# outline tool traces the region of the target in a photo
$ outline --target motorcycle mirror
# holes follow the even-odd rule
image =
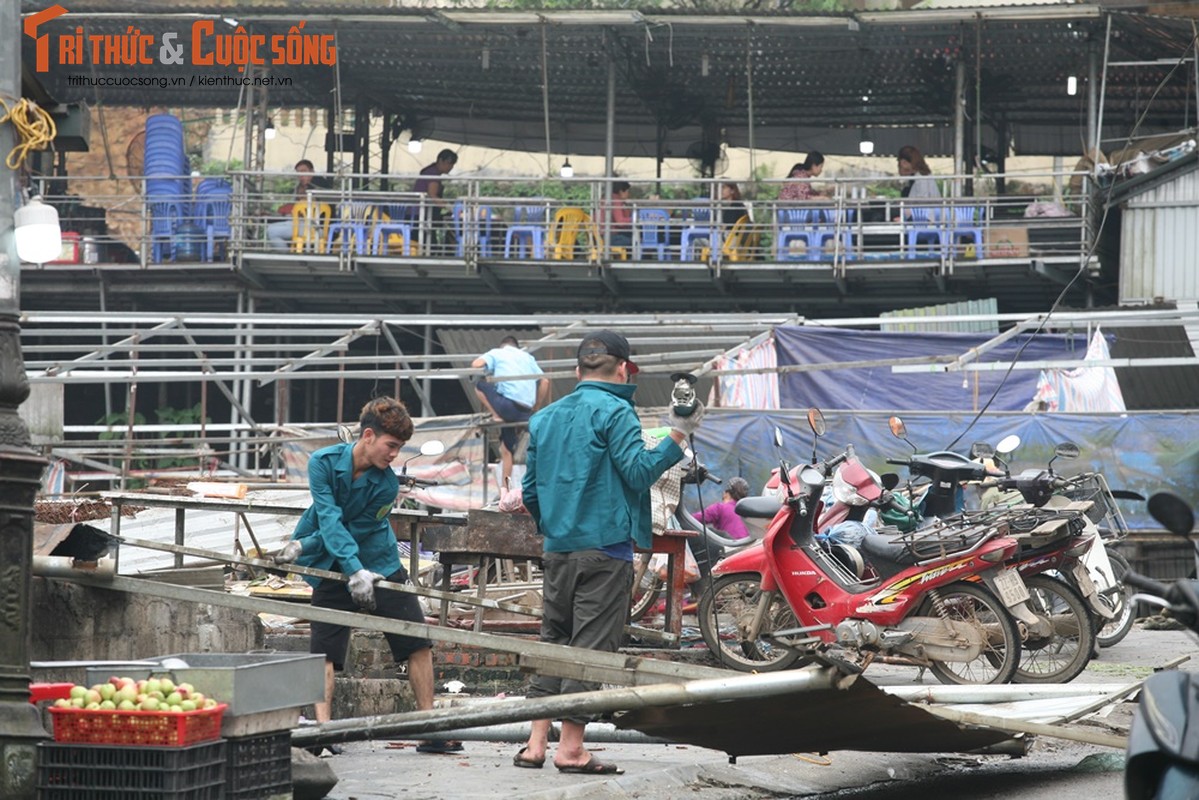
[[[1021,441],[1018,435],[1011,434],[1001,439],[995,448],[995,452],[1005,458],[1015,451],[1019,446]]]
[[[808,409],[807,418],[809,425],[813,432],[818,437],[823,436],[826,432],[827,428],[825,420],[822,413],[819,409],[813,407]]]
[[[880,480],[884,488],[888,491],[894,490],[900,483],[901,479],[897,472],[887,472],[880,475]]]
[[[782,433],[780,428],[776,426],[774,429],[773,440],[776,448],[782,448],[783,442]]]
[[[343,425],[339,425],[337,429],[338,439],[345,444],[354,441],[354,436],[352,428],[349,426]]]
[[[975,459],[992,458],[995,454],[994,448],[989,443],[980,441],[972,444],[970,450],[971,457]]]
[[[894,436],[903,440],[911,447],[914,453],[919,452],[916,447],[907,437],[907,432],[906,427],[901,418],[897,416],[891,416],[888,420],[888,424],[891,432]]]
[[[1194,526],[1194,513],[1187,503],[1175,495],[1163,492],[1155,494],[1148,499],[1148,509],[1151,515],[1169,531],[1179,536],[1188,537]]]
[[[1077,445],[1071,442],[1064,442],[1055,446],[1055,458],[1062,458],[1068,460],[1078,458],[1080,454],[1080,450]]]
[[[441,440],[431,439],[421,443],[419,453],[423,456],[435,456],[443,454],[446,449],[444,444]]]

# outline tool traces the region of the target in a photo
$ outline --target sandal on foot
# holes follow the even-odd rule
[[[460,752],[464,749],[463,745],[460,741],[452,740],[429,740],[422,743],[415,748],[417,752],[423,753],[442,754],[448,754]]]
[[[513,765],[518,768],[541,769],[545,763],[545,758],[537,759],[528,759],[521,757],[529,748],[526,746],[520,749],[513,759]]]
[[[560,773],[566,773],[603,775],[614,774],[619,775],[625,772],[615,764],[602,762],[591,755],[587,763],[580,765],[572,765],[556,766]]]

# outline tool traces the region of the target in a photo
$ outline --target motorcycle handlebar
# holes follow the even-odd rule
[[[406,490],[414,488],[418,488],[431,487],[439,485],[436,481],[431,481],[410,476],[400,476],[401,490]]]
[[[910,460],[906,459],[886,458],[885,463],[897,465],[903,465],[905,466],[910,465]]]

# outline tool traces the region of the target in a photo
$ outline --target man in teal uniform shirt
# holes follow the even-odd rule
[[[637,371],[626,338],[612,331],[603,330],[586,334],[577,352],[578,385],[572,393],[532,416],[526,470],[522,485],[524,503],[544,536],[542,641],[611,652],[618,648],[628,616],[632,589],[634,543],[647,550],[651,545],[651,511],[649,489],[661,474],[684,456],[680,446],[698,426],[704,411],[701,403],[689,417],[670,416],[671,434],[653,449],[646,449],[632,398],[636,387],[629,382]],[[606,775],[621,772],[615,765],[599,761],[584,748],[583,739],[587,716],[564,718],[554,763],[559,771]],[[550,720],[536,720],[527,743],[513,758],[516,767],[540,768],[545,762]],[[537,675],[527,695],[537,697],[595,690],[595,683]]]
[[[404,404],[387,396],[368,401],[360,414],[360,436],[356,441],[323,448],[310,457],[308,468],[312,505],[303,513],[290,541],[276,557],[276,562],[339,571],[350,577],[346,582],[305,576],[313,587],[312,606],[349,611],[368,610],[384,617],[424,623],[424,613],[415,595],[386,589],[375,590],[374,582],[381,579],[402,584],[410,578],[400,562],[396,540],[388,519],[397,497],[399,481],[391,465],[415,430]],[[433,708],[433,673],[431,641],[389,633],[385,635],[396,663],[408,661],[408,679],[420,711]],[[335,671],[342,670],[349,645],[350,629],[344,626],[312,621],[309,652],[325,655],[325,702],[314,704],[318,723],[329,722]],[[445,752],[463,749],[460,743],[432,740],[416,748],[423,752]]]

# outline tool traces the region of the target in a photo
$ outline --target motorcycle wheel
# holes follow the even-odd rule
[[[1019,664],[1020,638],[1014,621],[1001,601],[984,588],[963,582],[957,582],[938,590],[939,603],[930,594],[918,613],[924,616],[935,616],[976,625],[985,632],[988,643],[978,657],[968,662],[931,661],[928,669],[944,684],[998,684],[1010,682]]]
[[[757,639],[750,641],[745,638],[763,594],[759,574],[747,573],[721,576],[701,596],[698,609],[700,631],[707,645],[721,665],[744,672],[763,672],[784,670],[794,664],[803,654],[798,650],[777,645],[764,636],[774,631],[797,627],[799,623],[781,593],[775,592],[766,611]]]
[[[664,586],[664,582],[657,574],[647,573],[647,564],[637,564],[635,568],[635,578],[632,593],[630,611],[630,622],[640,621],[657,602],[661,596]],[[649,554],[638,554],[637,559],[644,559],[648,562]]]
[[[1099,596],[1114,609],[1115,616],[1101,627],[1096,637],[1099,646],[1103,648],[1111,647],[1124,639],[1132,629],[1135,620],[1134,605],[1131,601],[1133,591],[1124,584],[1124,575],[1130,570],[1130,565],[1123,555],[1109,549],[1108,556],[1112,566],[1113,575],[1119,586],[1119,592]]]
[[[1037,574],[1024,578],[1030,597],[1028,605],[1035,614],[1050,618],[1053,629],[1052,635],[1040,639],[1028,638],[1022,647],[1020,662],[1013,680],[1016,683],[1066,683],[1078,676],[1090,661],[1094,644],[1092,629],[1092,618],[1085,602],[1075,589],[1059,579],[1043,574]]]

